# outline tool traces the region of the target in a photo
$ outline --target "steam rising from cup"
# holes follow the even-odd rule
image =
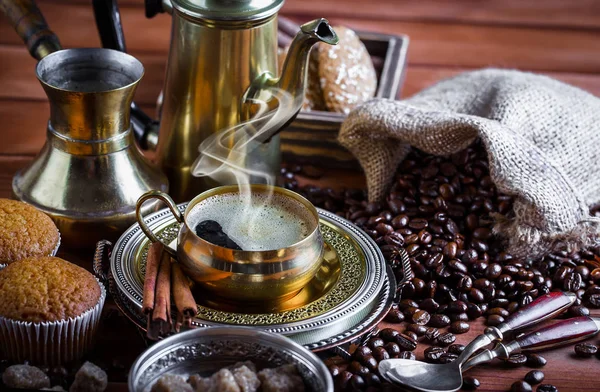
[[[250,188],[251,181],[271,185],[275,185],[275,175],[268,171],[266,163],[262,160],[257,158],[257,154],[251,154],[282,129],[290,117],[290,113],[297,113],[301,108],[303,97],[295,97],[286,91],[276,87],[270,87],[261,91],[261,95],[269,99],[253,98],[247,100],[244,104],[252,114],[249,119],[229,128],[219,131],[203,141],[199,147],[200,155],[192,166],[192,175],[199,177],[207,176],[221,184],[238,184],[240,200],[244,207],[241,216],[228,217],[220,223],[226,233],[233,224],[243,224],[251,234],[255,226],[261,224],[260,218],[261,210],[271,202],[271,196],[252,199]],[[274,101],[276,106],[272,108]]]

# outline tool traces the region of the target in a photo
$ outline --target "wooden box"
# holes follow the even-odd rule
[[[284,162],[289,163],[309,164],[329,168],[342,168],[346,169],[359,168],[358,163],[350,153],[337,143],[337,136],[341,125],[346,116],[345,114],[321,111],[301,111],[296,118],[286,129],[281,132],[281,149]],[[398,97],[404,80],[409,39],[406,35],[391,35],[362,32],[357,32],[372,58],[378,77],[378,84],[376,97],[394,99]]]

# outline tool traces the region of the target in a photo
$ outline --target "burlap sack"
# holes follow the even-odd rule
[[[600,100],[589,93],[547,77],[515,71],[489,69],[462,74],[441,82],[408,99],[401,101],[373,99],[352,112],[342,126],[338,141],[357,157],[366,174],[370,201],[383,199],[397,167],[412,146],[434,155],[447,155],[465,148],[479,136],[487,150],[492,178],[500,192],[515,196],[513,219],[498,216],[494,231],[506,237],[509,251],[520,257],[536,257],[548,252],[556,241],[565,240],[574,245],[589,245],[597,242],[597,219],[590,216],[589,207],[600,200]]]

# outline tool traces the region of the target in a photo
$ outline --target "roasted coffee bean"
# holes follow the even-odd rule
[[[388,313],[385,318],[386,323],[387,322],[394,323],[400,323],[404,321],[405,319],[404,314],[397,308],[392,308]]]
[[[544,376],[545,377],[543,372],[539,370],[532,370],[525,375],[524,380],[528,383],[532,385],[535,385],[540,383],[544,380]]]
[[[445,352],[447,353],[442,354],[438,360],[438,363],[443,364],[449,363],[452,362],[458,358],[458,355],[451,353]]]
[[[585,316],[589,316],[590,312],[588,308],[584,306],[580,305],[578,306],[572,306],[568,308],[568,312],[570,316],[576,317]]]
[[[363,378],[362,376],[355,374],[350,380],[349,384],[353,390],[359,390],[363,389],[366,385],[366,383]]]
[[[483,313],[479,305],[470,303],[468,304],[467,305],[467,310],[466,312],[469,318],[469,319],[473,320],[481,316]]]
[[[419,303],[420,308],[429,312],[432,313],[436,312],[439,308],[440,305],[432,298],[427,298],[422,301]],[[432,318],[436,316],[437,315],[433,315]]]
[[[369,373],[370,373],[369,369],[358,361],[352,361],[349,365],[347,370],[348,370],[354,374],[361,375],[365,375]]]
[[[447,332],[439,335],[436,340],[437,340],[437,344],[441,345],[442,346],[447,346],[455,342],[456,338],[456,337],[453,333]]]
[[[530,392],[533,390],[532,389],[531,385],[524,381],[516,381],[518,382],[514,382],[511,386],[511,392]]]
[[[580,357],[590,357],[597,353],[599,348],[595,345],[590,343],[579,343],[574,346],[574,350],[576,355]]]
[[[555,386],[551,384],[541,384],[537,387],[536,392],[559,392],[558,388]]]
[[[445,351],[442,347],[432,346],[424,350],[424,356],[426,361],[434,363],[437,363],[439,359],[445,352]]]
[[[374,373],[371,373],[363,377],[364,379],[368,387],[379,387],[381,384],[381,380],[378,375]]]
[[[409,337],[410,337],[415,340],[418,340],[418,336],[415,332],[409,331],[405,331],[404,334]]]
[[[394,342],[390,341],[384,345],[384,347],[388,353],[391,358],[398,358],[401,352],[399,345]]]
[[[449,330],[453,333],[458,334],[462,334],[467,332],[470,330],[470,326],[467,322],[463,321],[454,321],[450,326]]]
[[[458,248],[456,242],[448,242],[443,248],[442,252],[444,257],[448,258],[449,259],[455,259]]]
[[[466,376],[463,378],[463,382],[462,389],[467,390],[473,390],[477,389],[480,385],[480,384],[479,380],[471,376]]]
[[[392,219],[391,223],[394,229],[399,229],[408,226],[410,219],[407,215],[398,215]]]
[[[418,310],[412,315],[411,319],[413,323],[420,325],[425,325],[429,323],[431,316],[427,311],[423,310]]]
[[[377,369],[378,363],[376,359],[371,355],[366,357],[365,357],[363,361],[361,363],[365,366],[371,371],[376,371]]]
[[[457,313],[449,315],[452,322],[463,321],[468,321],[469,319],[467,313],[460,313],[456,314]]]
[[[412,351],[416,349],[417,345],[417,341],[408,336],[404,334],[401,334],[395,337],[395,341],[400,347],[403,351]]]
[[[423,325],[415,324],[409,324],[407,327],[407,331],[409,331],[413,332],[418,336],[423,336],[425,333],[427,329],[427,327]]]
[[[336,378],[337,389],[343,391],[343,390],[347,390],[350,384],[350,381],[354,375],[354,374],[349,371],[345,370],[346,371],[341,372]]]
[[[376,347],[373,351],[373,357],[379,362],[386,359],[389,359],[390,357],[389,353],[386,350],[383,346],[378,346],[380,347]]]
[[[511,354],[507,360],[504,362],[508,365],[512,367],[516,367],[524,365],[527,361],[527,359],[526,355],[519,353],[515,354]]]
[[[452,259],[448,262],[448,266],[454,270],[463,274],[466,274],[468,271],[467,266],[458,260],[456,259]]]
[[[526,361],[527,366],[536,368],[545,366],[547,362],[545,358],[540,355],[536,354],[529,354],[527,357],[527,363]]]
[[[425,219],[420,218],[416,218],[411,220],[408,224],[409,228],[419,231],[425,229],[428,225],[428,221]]]
[[[362,363],[364,362],[365,358],[370,356],[372,355],[372,351],[369,347],[365,346],[361,346],[357,347],[352,356],[354,359]]]
[[[410,351],[402,351],[399,356],[399,358],[404,359],[412,360],[416,360],[416,357],[414,353]]]
[[[590,305],[591,306],[595,308],[600,308],[600,294],[593,294],[588,297],[588,302]]]
[[[485,298],[483,292],[476,288],[471,288],[468,293],[468,297],[472,302],[476,303],[480,303],[484,302]]]
[[[453,313],[462,313],[466,312],[468,307],[466,303],[462,301],[453,301],[448,304],[448,312]]]
[[[400,334],[400,332],[392,328],[384,328],[386,329],[382,329],[379,333],[378,336],[386,342],[392,342],[396,336]]]
[[[384,241],[389,245],[398,246],[396,247],[401,247],[403,246],[405,242],[404,237],[399,233],[395,232],[391,232],[384,236]]]
[[[367,345],[373,351],[373,353],[375,348],[384,346],[385,343],[383,339],[379,337],[373,337],[368,340]]]
[[[486,325],[491,326],[496,326],[504,322],[504,317],[497,315],[494,314],[489,316],[486,321]]]
[[[450,353],[452,353],[458,355],[462,354],[466,346],[465,346],[461,344],[452,344],[448,347],[447,351]]]
[[[425,267],[432,269],[442,265],[443,259],[443,255],[440,253],[434,253],[425,263]]]
[[[419,303],[412,299],[404,299],[399,302],[398,307],[402,310],[404,310],[410,308],[419,308]]]
[[[510,315],[509,311],[503,308],[499,307],[495,307],[488,310],[487,313],[489,315],[498,315],[503,317],[507,317]]]
[[[439,337],[440,333],[439,329],[435,328],[428,328],[424,336],[428,341],[432,342],[436,340]]]
[[[329,364],[328,369],[332,377],[335,378],[341,373],[341,370],[339,366],[335,365],[330,365]]]
[[[450,318],[446,315],[442,314],[435,314],[431,316],[431,317],[428,324],[427,325],[432,327],[441,328],[448,326],[451,322]]]

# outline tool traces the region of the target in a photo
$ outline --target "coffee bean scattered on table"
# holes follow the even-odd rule
[[[527,360],[526,364],[527,366],[536,368],[545,366],[547,362],[545,358],[538,354],[530,354],[527,356]]]
[[[473,390],[477,389],[480,385],[480,381],[478,379],[471,376],[465,376],[463,379],[463,384],[461,389],[466,390]]]
[[[511,354],[507,360],[504,362],[508,365],[512,367],[516,367],[524,365],[527,361],[527,359],[526,355],[519,353],[515,354]]]
[[[531,392],[532,388],[530,384],[524,381],[515,381],[511,386],[511,392]]]
[[[574,350],[576,355],[580,357],[590,357],[597,353],[599,348],[595,345],[591,343],[580,343],[575,345]]]
[[[539,370],[532,370],[525,375],[524,380],[528,383],[532,385],[535,385],[541,383],[544,379],[545,376],[543,372]]]
[[[555,386],[551,384],[540,384],[536,389],[537,392],[559,392],[558,388]]]

